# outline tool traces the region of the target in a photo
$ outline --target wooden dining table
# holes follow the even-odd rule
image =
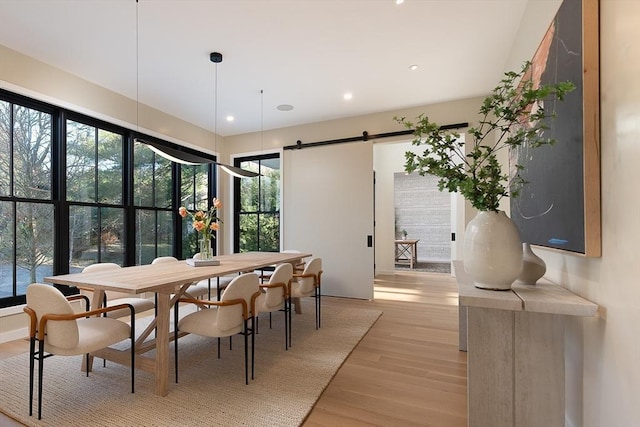
[[[221,262],[216,266],[190,266],[186,261],[126,267],[120,269],[96,272],[69,274],[45,277],[44,282],[60,285],[73,286],[93,292],[92,307],[101,307],[105,290],[138,294],[152,292],[157,295],[156,315],[149,325],[136,340],[136,368],[151,372],[155,375],[155,394],[162,396],[168,395],[169,369],[169,348],[172,337],[169,332],[170,310],[191,284],[199,281],[237,273],[248,272],[283,263],[295,263],[313,255],[308,253],[259,252],[245,252],[214,257]],[[95,356],[126,365],[130,364],[129,350],[108,348],[92,353]],[[155,357],[144,354],[156,348]],[[154,329],[156,333],[154,338],[149,338]]]

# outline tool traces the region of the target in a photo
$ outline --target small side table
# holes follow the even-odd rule
[[[411,269],[413,269],[416,262],[417,264],[417,243],[420,239],[407,239],[405,240],[395,240],[395,262],[399,264],[409,264]]]

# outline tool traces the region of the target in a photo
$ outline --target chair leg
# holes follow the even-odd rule
[[[85,365],[86,373],[86,377],[90,376],[89,375],[90,363],[89,364],[90,357],[90,353],[86,353],[84,358],[86,362],[86,367]]]
[[[217,339],[217,346],[218,358],[219,360],[221,356],[220,349],[221,338],[219,336]]]
[[[177,301],[174,307],[174,358],[175,378],[175,382],[178,383],[178,321],[179,317],[178,312],[178,307],[179,303]]]
[[[38,418],[40,421],[41,417],[42,397],[43,373],[44,349],[44,340],[40,341],[39,340],[38,363]]]
[[[244,339],[245,349],[244,353],[245,359],[245,384],[247,385],[249,384],[248,379],[248,320],[244,319]]]
[[[254,360],[255,362],[255,333],[254,329],[255,323],[255,317],[252,317],[251,339],[251,367],[252,375],[251,374],[252,381],[255,377],[254,370],[255,365]]]
[[[35,352],[35,341],[36,341],[35,337],[30,337],[30,372],[29,395],[29,415],[32,416],[33,402],[33,394],[34,372],[34,367],[35,363],[34,363],[36,355]]]
[[[289,326],[288,317],[288,313],[287,302],[285,299],[284,304],[284,321],[285,327],[284,325],[285,339],[285,349],[287,352],[288,348],[288,336],[289,338],[288,332]]]
[[[135,314],[131,318],[130,332],[131,348],[131,393],[134,393],[135,387]]]
[[[316,319],[316,330],[320,328],[321,324],[321,301],[320,288],[316,286],[315,291],[315,297]]]
[[[288,322],[289,326],[288,337],[288,343],[289,347],[291,347],[292,339],[292,299],[290,296],[288,299]]]

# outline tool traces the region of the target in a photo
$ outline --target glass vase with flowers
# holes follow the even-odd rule
[[[213,258],[213,253],[211,244],[211,240],[215,238],[215,232],[219,229],[221,221],[217,215],[218,210],[222,208],[222,203],[218,198],[213,198],[211,208],[205,211],[199,210],[191,212],[184,207],[179,207],[179,213],[182,218],[190,217],[192,220],[192,227],[198,232],[199,236],[200,259],[205,260],[209,260]]]

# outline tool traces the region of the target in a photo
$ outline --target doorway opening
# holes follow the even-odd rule
[[[422,176],[416,173],[408,174],[397,171],[394,175],[395,244],[395,269],[447,273],[451,273],[451,193],[439,191],[437,177],[430,175]],[[410,257],[414,258],[412,263]]]

